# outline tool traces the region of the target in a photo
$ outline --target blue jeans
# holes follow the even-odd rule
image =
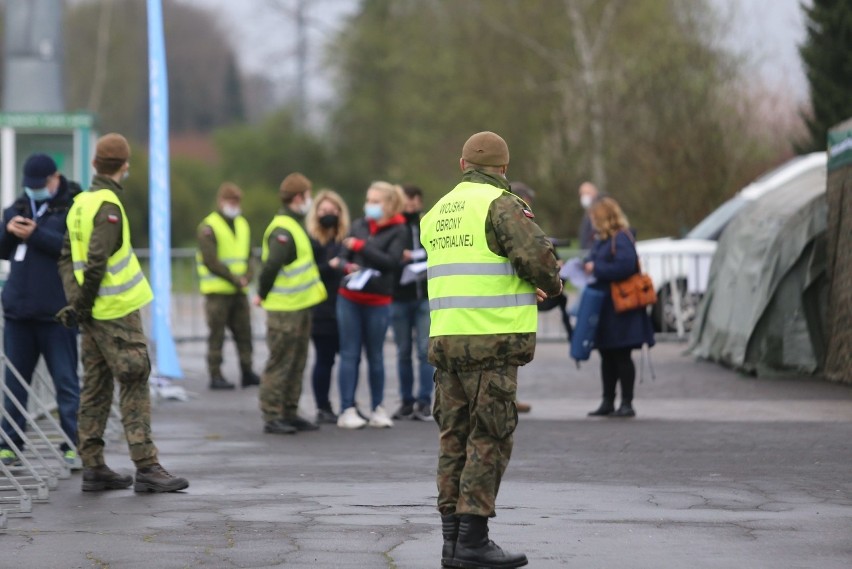
[[[4,350],[9,361],[17,370],[28,385],[32,385],[32,377],[40,355],[44,357],[46,365],[54,383],[60,426],[67,437],[77,445],[77,417],[80,395],[80,385],[77,373],[78,361],[77,332],[57,323],[32,320],[19,320],[5,319]],[[8,397],[5,401],[5,417],[1,428],[20,449],[22,440],[9,420],[25,431],[25,418]],[[25,409],[28,401],[28,392],[8,367],[5,374],[5,384]],[[63,444],[63,451],[67,445]]]
[[[366,352],[372,409],[382,404],[385,379],[383,355],[383,345],[390,318],[390,305],[374,306],[360,305],[340,296],[337,300],[336,310],[339,332],[340,347],[339,386],[341,401],[340,413],[355,405],[355,394],[357,383],[362,346]]]
[[[392,316],[392,326],[397,349],[398,374],[400,386],[400,396],[404,404],[418,402],[431,407],[434,368],[427,360],[430,323],[429,301],[425,298],[406,301],[394,301],[391,306]],[[414,391],[414,371],[412,357],[412,348],[416,340],[419,377],[419,388],[415,398]]]

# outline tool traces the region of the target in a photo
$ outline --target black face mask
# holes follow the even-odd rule
[[[340,216],[332,214],[328,214],[322,216],[318,218],[318,221],[321,226],[325,228],[333,228],[338,225],[339,217]]]
[[[403,214],[405,218],[408,223],[416,223],[420,220],[421,211],[417,211],[413,212],[404,212]]]

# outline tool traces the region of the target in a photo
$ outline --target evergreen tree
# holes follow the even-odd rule
[[[814,0],[811,7],[802,6],[807,16],[807,38],[800,50],[810,87],[812,112],[804,117],[811,137],[797,146],[797,150],[802,153],[826,149],[828,129],[852,116],[852,3],[848,0]]]

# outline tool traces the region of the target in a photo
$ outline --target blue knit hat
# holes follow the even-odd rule
[[[56,173],[58,169],[54,160],[46,154],[38,153],[28,157],[24,165],[23,171],[24,173],[22,182],[23,186],[33,189],[40,189],[45,187],[47,182],[47,177]]]

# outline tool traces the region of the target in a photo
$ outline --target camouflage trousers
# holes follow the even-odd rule
[[[496,498],[502,478],[510,459],[513,446],[513,434],[518,422],[516,404],[517,366],[504,366],[499,368],[479,371],[452,372],[438,369],[435,375],[435,401],[433,407],[434,417],[439,426],[439,456],[437,477],[438,495],[438,509],[442,515],[457,514],[470,514],[488,517],[494,516]]]
[[[235,342],[239,356],[240,369],[244,371],[252,369],[252,335],[249,304],[246,294],[205,294],[205,309],[207,324],[209,329],[207,359],[208,371],[211,376],[220,375],[223,358],[223,349],[226,327],[230,330]]]
[[[157,449],[151,438],[151,407],[148,381],[151,368],[139,311],[135,311],[128,315],[112,320],[90,320],[81,325],[81,359],[84,369],[83,386],[80,395],[80,405],[78,415],[79,453],[84,467],[89,468],[104,464],[104,442],[103,437],[113,399],[114,379],[119,383],[119,401],[122,421],[131,459],[139,469],[158,462]]]
[[[296,417],[302,389],[302,378],[307,359],[311,325],[311,309],[290,312],[272,311],[267,312],[267,342],[269,358],[262,376],[259,391],[259,404],[265,421],[282,420],[291,420]]]

